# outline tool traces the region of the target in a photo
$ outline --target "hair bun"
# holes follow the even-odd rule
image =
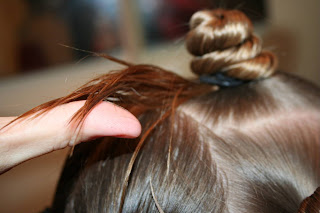
[[[316,213],[320,212],[320,187],[318,187],[314,193],[309,197],[308,197],[305,199],[303,201],[300,205],[300,207],[298,213]]]
[[[192,16],[190,23],[190,31],[187,36],[186,41],[186,46],[189,52],[196,57],[191,62],[191,68],[194,73],[198,75],[207,74],[212,74],[218,72],[222,72],[228,76],[244,80],[250,80],[267,77],[274,73],[276,68],[277,62],[276,57],[270,52],[262,51],[262,45],[260,39],[253,34],[253,26],[249,18],[241,12],[236,10],[229,10],[218,9],[210,11],[199,11]]]

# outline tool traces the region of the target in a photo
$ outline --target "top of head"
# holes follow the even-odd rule
[[[276,57],[271,53],[266,51],[262,51],[261,42],[257,36],[253,34],[253,27],[251,22],[246,15],[239,11],[235,10],[230,10],[219,9],[213,10],[199,11],[192,16],[190,23],[190,31],[187,36],[186,41],[186,46],[189,52],[196,57],[192,60],[191,65],[192,71],[198,75],[222,72],[228,76],[244,80],[253,80],[268,77],[274,73],[277,65]]]
[[[110,138],[92,143],[84,143],[77,146],[73,156],[68,160],[57,193],[55,204],[61,213],[66,208],[70,212],[150,212],[163,210],[163,212],[296,212],[301,201],[312,193],[320,184],[319,149],[320,107],[319,88],[299,78],[280,72],[264,80],[242,85],[234,89],[212,90],[212,86],[185,79],[161,68],[150,65],[130,65],[123,70],[106,74],[90,82],[68,96],[49,103],[37,109],[44,109],[81,99],[87,100],[85,107],[74,116],[76,122],[83,121],[92,108],[102,100],[109,100],[127,109],[139,118],[143,128],[143,136],[133,141]],[[252,32],[252,25],[248,18],[239,11],[218,10],[195,13],[191,21],[191,30],[187,37],[187,48],[196,57],[192,62],[193,71],[200,75],[218,72],[237,78],[250,80],[264,78],[273,74],[276,66],[275,57],[270,53],[261,51],[261,42]],[[304,210],[313,201],[303,203]]]

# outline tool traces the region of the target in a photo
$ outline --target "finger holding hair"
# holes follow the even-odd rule
[[[138,137],[141,131],[141,127],[139,121],[128,111],[116,105],[109,102],[102,102],[95,106],[86,117],[82,126],[79,132],[75,132],[76,128],[70,120],[75,113],[84,105],[85,101],[75,101],[54,108],[39,116],[32,117],[32,116],[19,120],[8,126],[4,126],[17,117],[0,117],[0,150],[0,174],[25,161],[50,152],[72,146],[84,141],[99,137],[108,136],[130,138]]]

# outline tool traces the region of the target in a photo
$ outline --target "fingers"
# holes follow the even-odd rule
[[[77,101],[57,107],[42,115],[33,119],[26,119],[19,122],[0,131],[0,172],[12,167],[24,161],[55,150],[64,148],[93,138],[105,136],[126,137],[128,138],[140,136],[141,128],[139,121],[129,112],[109,102],[101,102],[92,110],[86,118],[82,129],[78,137],[74,137],[74,127],[68,124],[73,115],[78,110],[84,105],[85,101]],[[11,120],[12,118],[0,118],[0,126]]]

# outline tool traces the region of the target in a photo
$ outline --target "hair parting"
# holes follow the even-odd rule
[[[168,151],[167,164],[167,171],[166,175],[168,175],[170,168],[170,163],[172,148],[173,133],[174,123],[174,119],[175,111],[178,105],[176,102],[177,102],[177,99],[181,93],[183,89],[184,88],[180,88],[174,97],[172,102],[171,113],[171,120],[170,124],[171,126],[170,131],[170,135]]]
[[[170,111],[167,111],[161,118],[151,125],[151,126],[144,134],[141,138],[134,152],[133,153],[128,165],[125,176],[123,186],[122,185],[121,202],[119,212],[121,213],[123,208],[126,192],[126,191],[132,170],[134,163],[139,152],[144,143],[145,140],[152,130],[162,121],[170,115]]]

